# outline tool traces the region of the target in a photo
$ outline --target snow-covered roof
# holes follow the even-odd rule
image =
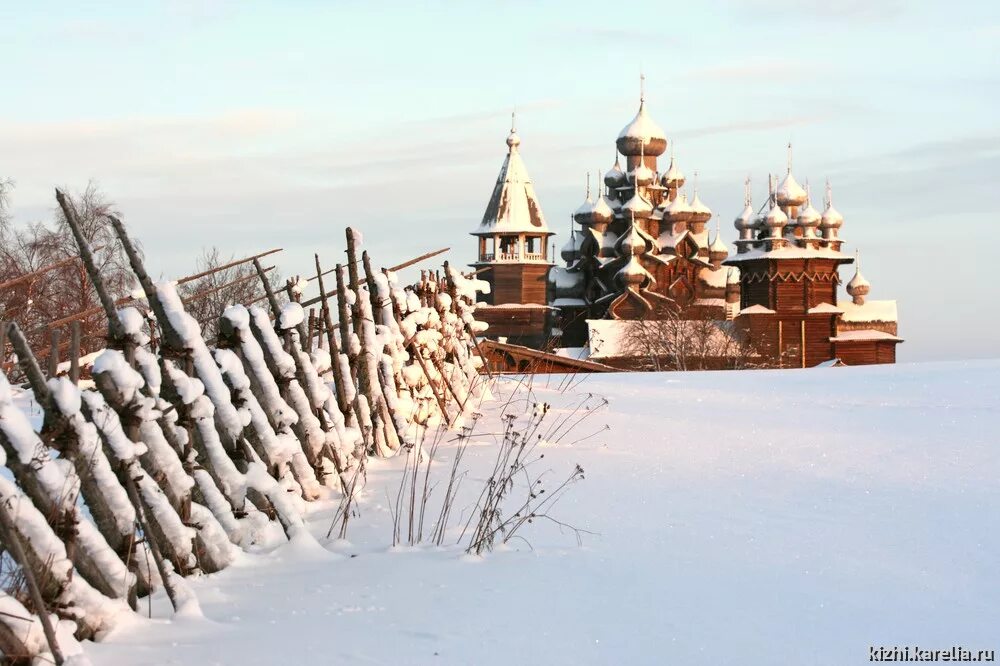
[[[698,277],[707,284],[712,287],[719,288],[725,288],[727,281],[727,270],[722,268],[715,270],[709,267],[703,267],[698,272]]]
[[[520,139],[508,141],[509,151],[504,161],[481,223],[472,235],[486,235],[496,233],[549,233],[540,204],[519,151]],[[512,131],[510,137],[517,137],[516,133]]]
[[[777,201],[782,205],[799,205],[806,200],[807,193],[799,184],[789,169],[787,174],[778,187],[776,193]]]
[[[766,307],[762,305],[756,304],[740,310],[740,315],[751,314],[774,314],[776,311]]]
[[[585,360],[589,358],[590,352],[589,347],[566,347],[554,349],[554,353],[559,356],[580,360]]]
[[[665,184],[669,183],[673,185],[681,185],[685,180],[685,176],[681,170],[677,167],[673,156],[671,155],[670,163],[668,168],[661,178],[661,181]]]
[[[902,342],[903,340],[895,335],[884,331],[869,329],[862,330],[846,331],[838,333],[838,335],[830,338],[830,341],[835,342],[864,341],[879,341],[884,340]]]
[[[775,206],[770,209],[765,218],[765,223],[767,226],[772,228],[777,227],[782,227],[787,224],[788,220],[787,216],[779,206]]]
[[[646,110],[644,100],[642,100],[636,116],[619,133],[617,143],[618,148],[624,155],[639,155],[640,151],[649,156],[659,156],[665,151],[667,143],[666,135],[661,127],[651,118]]]
[[[898,322],[897,302],[893,300],[868,300],[862,305],[858,305],[849,300],[843,300],[837,302],[837,306],[843,313],[841,321],[859,323],[880,321],[884,322]]]
[[[703,216],[706,220],[712,217],[712,211],[700,199],[697,190],[695,190],[694,197],[690,205],[692,213]]]
[[[848,282],[847,287],[848,292],[851,293],[861,290],[867,291],[871,287],[870,282],[865,278],[861,272],[860,265],[857,265],[855,273],[851,280]]]
[[[824,302],[808,309],[808,313],[823,313],[838,314],[844,312],[842,309],[832,304]]]
[[[674,219],[686,219],[685,216],[689,216],[692,212],[692,208],[687,202],[685,194],[678,194],[668,205],[664,207],[664,213]]]
[[[608,222],[614,217],[614,210],[606,197],[602,195],[599,195],[593,206],[592,217],[595,222]]]
[[[627,215],[634,214],[639,217],[651,215],[653,209],[652,204],[640,195],[638,188],[633,195],[622,207],[623,212]]]
[[[738,231],[740,230],[752,228],[753,224],[752,221],[754,216],[753,207],[748,203],[741,214],[735,218],[734,225]]]
[[[715,237],[709,247],[710,252],[724,254],[728,254],[729,249],[725,242],[722,240],[720,231],[717,229]]]
[[[736,255],[726,260],[727,263],[733,263],[772,258],[797,259],[824,258],[845,260],[849,262],[853,261],[853,257],[828,247],[820,247],[816,248],[810,247],[787,246],[767,251],[752,249],[745,253]]]
[[[480,309],[500,310],[507,309],[513,310],[534,309],[553,309],[552,306],[543,304],[527,303],[507,303],[494,305],[485,303],[476,303],[475,308]]]
[[[585,300],[580,298],[575,298],[564,297],[555,299],[550,303],[554,307],[581,307],[586,306]]]

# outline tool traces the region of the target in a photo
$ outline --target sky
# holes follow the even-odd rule
[[[477,246],[468,233],[479,223],[505,153],[511,110],[516,108],[521,150],[558,247],[566,240],[570,214],[584,198],[586,175],[612,166],[615,136],[637,111],[640,72],[645,73],[648,110],[674,143],[678,163],[719,218],[726,242],[737,237],[731,221],[742,210],[743,178],[751,176],[756,203],[764,202],[768,173],[785,173],[787,142],[794,143],[794,175],[818,196],[830,178],[848,252],[859,248],[872,299],[896,298],[900,310],[900,362],[996,356],[1000,325],[995,264],[1000,228],[1000,2],[964,0],[949,3],[908,0],[707,0],[687,3],[633,2],[374,3],[309,0],[62,3],[0,3],[0,59],[5,63],[0,121],[0,176],[13,179],[12,212],[18,222],[52,219],[55,185],[81,191],[92,179],[118,204],[129,227],[145,248],[151,272],[167,277],[189,275],[203,249],[214,246],[237,257],[282,246],[277,262],[283,275],[309,274],[317,252],[327,265],[344,259],[344,226],[360,228],[376,264],[391,265],[430,250],[451,246],[450,262],[472,262]]]

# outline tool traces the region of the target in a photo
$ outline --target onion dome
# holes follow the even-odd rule
[[[734,219],[734,226],[740,233],[742,238],[744,233],[753,229],[754,225],[754,215],[752,205],[747,203],[742,213]]]
[[[641,264],[633,255],[624,266],[616,273],[615,278],[619,285],[626,288],[631,287],[639,288],[644,287],[655,281],[653,277]]]
[[[734,266],[730,266],[728,270],[727,275],[727,285],[739,285],[741,277],[740,269]]]
[[[629,178],[632,183],[642,186],[647,186],[655,181],[655,175],[653,171],[643,163],[641,161],[636,168],[629,172]]]
[[[666,205],[663,210],[664,219],[668,219],[672,223],[688,221],[691,217],[693,212],[686,200],[686,195],[682,194],[677,194],[673,201]]]
[[[626,177],[620,166],[620,164],[617,151],[616,152],[616,158],[613,166],[604,177],[604,182],[607,187],[612,188],[620,187],[626,184]]]
[[[633,219],[628,231],[621,236],[616,243],[615,247],[619,256],[623,257],[643,255],[651,249],[651,241],[642,235],[635,224]]]
[[[588,171],[587,179],[586,199],[576,210],[573,215],[574,221],[583,226],[589,226],[593,220],[593,213],[594,205],[590,193],[590,175]]]
[[[615,278],[620,285],[626,288],[633,286],[637,288],[645,286],[654,281],[654,277],[638,262],[638,257],[646,253],[651,248],[651,242],[640,233],[633,218],[628,232],[622,235],[616,244],[616,250],[619,256],[627,259],[627,263],[616,273]]]
[[[658,156],[664,153],[667,147],[667,141],[664,131],[649,116],[645,108],[644,93],[640,97],[640,106],[638,112],[631,122],[622,129],[618,136],[616,143],[618,150],[625,156],[636,156],[642,153],[651,156]]]
[[[783,228],[788,224],[788,217],[779,206],[775,206],[769,210],[764,220],[764,225],[771,230],[771,238],[777,238],[781,237]]]
[[[586,199],[576,210],[573,214],[573,218],[575,222],[583,226],[588,226],[592,223],[593,206],[593,202],[589,194]]]
[[[809,196],[808,185],[807,192],[806,207],[798,214],[798,223],[803,229],[805,237],[814,237],[816,227],[820,224],[821,220],[820,214],[812,205]]]
[[[846,287],[847,292],[852,298],[855,304],[860,305],[864,304],[864,299],[870,291],[871,286],[867,279],[862,275],[861,270],[860,257],[858,255],[855,274]]]
[[[511,131],[506,140],[507,146],[512,149],[516,149],[520,145],[521,141],[515,129],[512,127]]]
[[[691,211],[690,221],[700,223],[708,222],[712,216],[712,212],[700,199],[696,189],[695,191],[694,198],[690,205]]]
[[[615,210],[604,195],[599,196],[593,205],[592,214],[592,224],[605,224],[610,223],[613,219]]]
[[[729,253],[729,249],[721,237],[721,232],[717,227],[715,237],[709,247],[710,259],[714,259],[715,255],[720,255],[720,259],[727,257]]]
[[[803,188],[797,182],[790,170],[789,171],[779,186],[776,193],[776,197],[778,205],[783,207],[792,206],[800,206],[807,200],[807,194]]]
[[[567,265],[572,265],[580,256],[580,249],[582,241],[582,235],[578,235],[575,230],[571,230],[570,237],[560,250],[560,255]]]
[[[827,203],[826,208],[821,218],[820,228],[824,230],[837,230],[842,226],[844,219],[842,215],[834,208],[832,198],[832,189],[828,181],[827,186]]]
[[[661,184],[665,187],[677,189],[683,186],[685,182],[685,177],[682,171],[677,167],[673,156],[671,156],[670,164],[666,172],[661,177]]]
[[[622,207],[622,211],[626,216],[630,216],[641,219],[650,217],[653,212],[653,205],[644,198],[636,191],[633,195]]]

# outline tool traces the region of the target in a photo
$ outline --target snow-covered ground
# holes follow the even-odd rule
[[[153,606],[156,619],[139,621],[86,648],[96,664],[842,664],[867,663],[869,645],[1000,649],[1000,361],[968,363],[754,372],[592,375],[567,394],[544,388],[545,377],[535,378],[535,395],[558,407],[573,403],[583,391],[607,396],[610,406],[581,424],[576,434],[541,450],[554,479],[566,476],[577,462],[587,474],[553,510],[554,517],[588,531],[579,547],[574,536],[545,521],[526,526],[523,540],[481,558],[465,557],[460,548],[391,548],[390,500],[398,489],[402,458],[373,464],[358,516],[348,529],[349,544],[324,541],[334,506],[317,506],[309,522],[328,550],[292,544],[248,556],[220,574],[191,581],[205,617],[170,618],[161,602]],[[494,460],[495,448],[485,434],[467,449],[463,463],[470,471],[455,513],[471,504]],[[496,431],[501,400],[488,406],[476,432]],[[438,470],[444,471],[456,450],[448,443],[438,451]],[[612,430],[571,445],[569,440],[592,433],[608,422]]]

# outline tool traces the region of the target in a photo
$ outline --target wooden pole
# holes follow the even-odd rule
[[[10,322],[8,326],[8,333],[14,351],[18,358],[18,362],[34,393],[35,399],[43,408],[50,397],[45,378],[31,350],[27,340],[16,323]]]
[[[186,305],[223,290],[258,278],[257,274],[250,274],[237,279],[231,282],[211,288],[207,290],[197,293],[182,300],[182,304]],[[271,266],[262,270],[265,273],[274,270],[276,266]]]
[[[199,273],[182,278],[176,281],[178,286],[186,283],[212,274],[241,264],[253,261],[255,262],[262,258],[276,253],[282,251],[282,248],[275,248],[262,253],[234,261],[221,266],[215,267]]]
[[[267,299],[273,315],[276,319],[280,314],[280,308],[278,304],[276,296],[270,283],[258,259],[254,258],[253,263],[257,274],[261,281],[265,291],[265,298]]]
[[[6,357],[7,331],[8,330],[9,322],[0,320],[0,366],[4,364]],[[0,371],[4,369],[0,367]]]
[[[14,523],[6,505],[6,501],[0,500],[0,529],[3,533],[3,540],[20,566],[33,604],[42,626],[44,635],[48,644],[55,663],[60,666],[64,663],[64,658],[58,645],[54,629],[39,586],[28,560]]]
[[[56,377],[58,373],[59,358],[60,333],[59,329],[55,329],[50,332],[51,344],[51,351],[48,358],[48,375],[50,379]]]
[[[344,379],[341,375],[341,371],[339,355],[341,347],[337,343],[331,313],[326,293],[323,278],[324,272],[322,271],[318,254],[314,254],[318,284],[321,300],[321,317],[327,338],[327,342],[331,359],[331,371],[333,375],[335,391],[339,409],[346,418],[350,409],[346,399],[346,391],[344,385]]]
[[[178,610],[177,592],[171,580],[157,540],[151,531],[147,517],[148,507],[144,499],[137,490],[136,485],[128,466],[122,463],[122,476],[125,481],[125,489],[135,509],[136,519],[139,523],[151,551],[165,590],[175,612]]]
[[[51,271],[80,260],[80,256],[72,256],[39,268],[34,271],[20,275],[4,282],[0,283],[0,291],[16,286],[21,283],[42,275],[47,272]],[[93,251],[98,251],[105,246],[100,246]]]
[[[314,308],[310,308],[308,312],[307,335],[302,348],[308,353],[312,353],[313,343],[313,338],[316,327],[316,316]]]
[[[71,339],[69,357],[70,355],[70,378],[74,385],[78,385],[80,377],[80,355],[81,333],[81,325],[79,321],[74,321],[71,325]]]
[[[125,337],[124,327],[119,319],[111,297],[105,287],[88,242],[83,235],[81,226],[75,209],[71,201],[65,196],[63,192],[57,189],[56,198],[70,227],[89,277],[98,295],[101,305],[108,317],[108,329],[111,339],[121,342]]]

